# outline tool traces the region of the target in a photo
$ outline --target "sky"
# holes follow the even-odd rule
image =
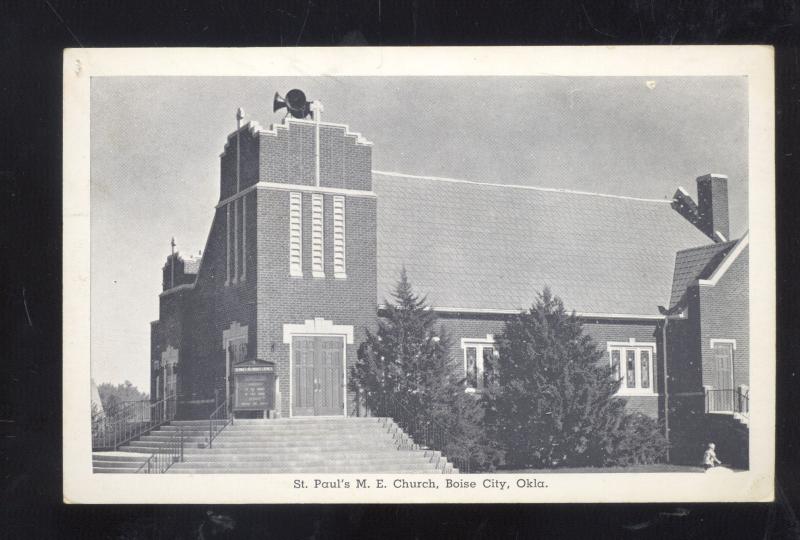
[[[670,198],[680,185],[696,198],[695,178],[709,172],[728,175],[732,238],[747,231],[747,84],[746,77],[447,77],[93,77],[91,87],[91,370],[96,383],[129,381],[148,391],[150,322],[157,319],[161,274],[173,235],[181,255],[197,254],[204,247],[219,194],[219,157],[228,134],[236,128],[236,108],[243,107],[246,121],[255,120],[265,127],[282,120],[283,113],[272,113],[273,93],[298,88],[324,105],[323,121],[343,123],[373,142],[373,169],[489,182],[561,188],[649,198]]]

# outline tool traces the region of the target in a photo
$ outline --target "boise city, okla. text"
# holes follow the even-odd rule
[[[449,479],[440,480],[429,478],[420,480],[416,479],[395,478],[391,479],[357,479],[353,480],[340,478],[336,479],[315,479],[311,480],[301,479],[293,480],[293,489],[348,489],[352,488],[361,489],[383,489],[391,487],[398,489],[485,489],[508,490],[513,488],[524,489],[549,487],[545,481],[534,478],[518,478],[511,480],[501,480],[494,478],[486,478],[481,480]]]

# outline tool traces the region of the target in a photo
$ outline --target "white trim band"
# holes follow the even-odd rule
[[[353,325],[335,325],[332,321],[321,318],[308,319],[302,324],[283,324],[283,344],[291,344],[293,335],[334,335],[345,336],[347,344],[354,344]]]

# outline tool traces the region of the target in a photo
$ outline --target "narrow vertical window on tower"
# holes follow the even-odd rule
[[[345,198],[342,196],[333,196],[333,265],[335,278],[346,278],[346,266],[345,219]]]
[[[290,252],[289,256],[290,260],[290,276],[302,276],[302,193],[292,192],[290,194],[289,222],[290,232]]]
[[[231,264],[230,257],[230,233],[231,229],[230,224],[230,204],[227,204],[225,208],[226,208],[226,227],[225,231],[226,239],[226,274],[225,286],[229,285],[231,280],[230,277],[230,268]]]
[[[323,203],[323,194],[312,194],[312,233],[311,237],[312,277],[325,277],[324,270],[324,227],[323,220],[324,216]]]
[[[239,199],[235,199],[233,202],[234,206],[234,221],[233,234],[234,240],[233,244],[234,248],[233,253],[233,282],[234,284],[238,283],[239,275],[239,214],[238,210],[239,206]]]
[[[246,193],[242,198],[242,210],[241,214],[242,228],[241,263],[241,280],[244,281],[246,277],[247,250],[246,247],[246,233],[247,223],[246,218],[247,196]]]

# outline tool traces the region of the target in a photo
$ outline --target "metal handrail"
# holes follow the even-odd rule
[[[149,399],[144,399],[140,400],[127,400],[118,402],[108,408],[92,413],[92,419],[94,421],[100,418],[114,416],[122,414],[122,412],[143,403],[150,403]]]
[[[145,462],[137,469],[136,473],[153,474],[160,474],[166,472],[175,462],[184,462],[184,441],[183,428],[179,426],[177,430],[172,435],[167,443],[163,445],[149,456]]]
[[[176,401],[175,395],[172,395],[153,403],[146,401],[129,402],[111,415],[93,416],[92,421],[92,450],[115,450],[122,445],[173,419],[175,415]]]
[[[705,395],[705,405],[706,413],[716,412],[721,413],[727,412],[740,414],[744,417],[749,419],[749,391],[743,392],[739,389],[707,389]]]
[[[209,416],[209,425],[208,448],[212,448],[213,439],[229,424],[233,424],[233,417],[228,414],[227,400],[226,400],[218,406],[216,408]]]
[[[469,443],[455,436],[445,427],[425,414],[418,415],[413,413],[403,404],[393,396],[384,396],[378,416],[385,418],[391,418],[411,439],[400,437],[398,448],[415,449],[414,447],[422,447],[441,452],[442,456],[449,461],[461,472],[470,473],[472,466],[472,455]]]

